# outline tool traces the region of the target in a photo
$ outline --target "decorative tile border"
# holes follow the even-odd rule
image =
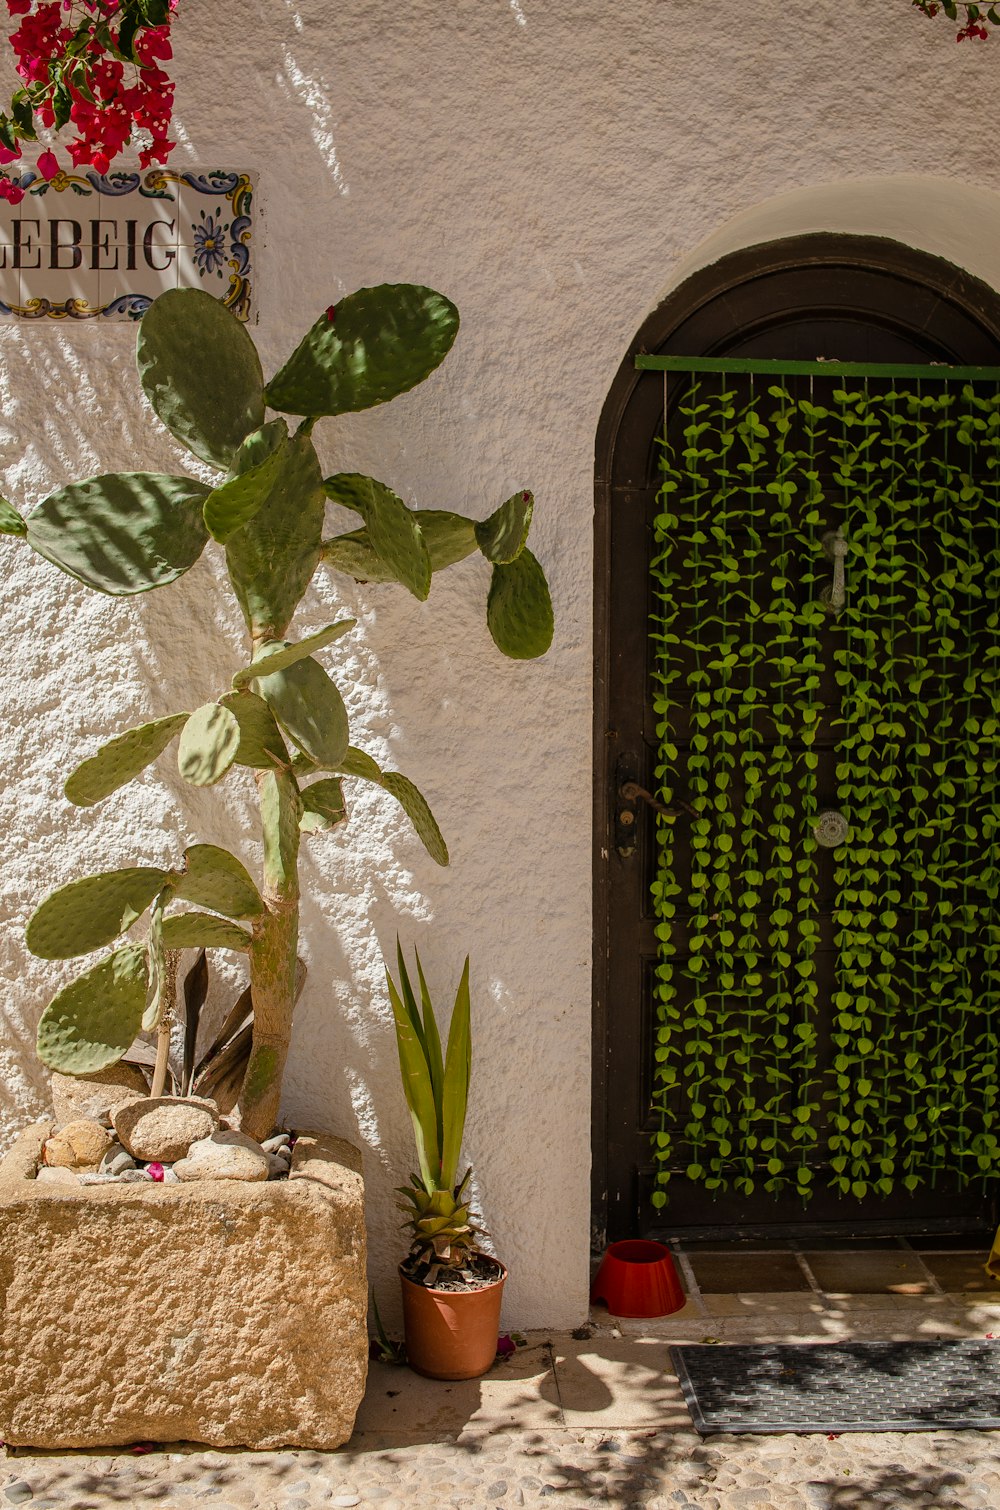
[[[256,175],[217,169],[203,174],[156,169],[147,172],[59,173],[47,181],[32,168],[19,174],[6,169],[0,176],[20,188],[24,196],[16,206],[0,199],[0,319],[45,320],[139,319],[158,294],[173,287],[200,287],[214,294],[244,322],[257,318],[253,302],[252,215]]]

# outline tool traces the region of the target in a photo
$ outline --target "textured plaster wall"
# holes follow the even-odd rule
[[[438,871],[389,801],[357,791],[349,828],[305,844],[303,934],[309,968],[284,1089],[286,1118],[353,1138],[364,1146],[374,1280],[391,1317],[398,1240],[391,1192],[412,1163],[380,964],[398,932],[420,946],[435,991],[447,997],[470,949],[475,993],[475,1075],[466,1143],[486,1219],[511,1270],[506,1317],[515,1326],[575,1324],[585,1314],[589,1238],[592,474],[594,436],[603,399],[636,327],[682,271],[786,223],[754,208],[793,195],[792,229],[836,229],[850,213],[814,187],[875,180],[863,228],[901,234],[887,207],[904,203],[908,239],[985,271],[984,232],[1000,167],[972,146],[997,110],[996,46],[955,45],[947,25],[911,16],[904,0],[769,0],[711,11],[698,0],[413,0],[401,6],[358,0],[182,0],[176,31],[178,165],[258,169],[258,339],[270,372],[321,308],[356,286],[390,280],[427,281],[456,299],[464,322],[454,353],[430,383],[386,408],[321,427],[325,463],[375,473],[414,504],[485,514],[519,485],[532,485],[539,500],[533,546],[550,571],[557,615],[556,645],[541,664],[503,662],[485,631],[486,564],[471,560],[436,581],[429,603],[321,575],[299,618],[306,631],[348,608],[360,629],[328,658],[346,688],[356,742],[407,771],[428,795],[452,846],[453,867]],[[2,546],[2,827],[0,1112],[5,1140],[46,1105],[46,1081],[31,1053],[35,1023],[56,982],[73,972],[26,956],[23,922],[50,885],[129,861],[169,862],[189,840],[227,841],[254,861],[254,807],[238,780],[200,794],[183,787],[169,761],[95,811],[73,810],[59,794],[66,769],[116,730],[218,694],[241,656],[241,626],[209,555],[173,588],[128,601],[92,595],[9,540]],[[0,328],[0,490],[23,508],[75,475],[131,467],[193,468],[139,402],[127,325]],[[965,214],[926,215],[925,189],[905,176],[930,174],[966,185]]]

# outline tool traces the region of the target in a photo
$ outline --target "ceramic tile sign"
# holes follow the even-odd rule
[[[17,205],[0,199],[0,320],[137,320],[160,292],[177,287],[198,287],[213,294],[243,321],[254,319],[252,250],[254,175],[233,171],[175,172],[158,168],[145,172],[59,172],[48,181],[34,169],[0,174],[24,192]]]

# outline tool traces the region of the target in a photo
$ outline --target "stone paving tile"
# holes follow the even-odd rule
[[[987,1274],[984,1267],[985,1257],[961,1253],[922,1254],[924,1263],[944,1291],[963,1292],[975,1291],[990,1293],[1000,1299],[1000,1283]]]
[[[790,1253],[720,1253],[705,1252],[691,1255],[690,1261],[701,1295],[728,1295],[736,1291],[749,1292],[782,1292],[807,1291],[812,1288],[795,1256]]]
[[[691,1422],[669,1357],[669,1343],[656,1339],[617,1339],[602,1336],[586,1341],[562,1340],[555,1348],[555,1381],[566,1427],[603,1427],[610,1430],[647,1428],[688,1429]]]
[[[356,1433],[409,1431],[417,1416],[429,1434],[455,1434],[465,1427],[498,1428],[517,1423],[524,1429],[563,1425],[553,1373],[552,1352],[547,1343],[542,1342],[520,1349],[481,1379],[449,1382],[423,1379],[408,1368],[374,1362],[370,1365],[367,1390],[356,1420]]]
[[[861,1253],[805,1251],[804,1256],[821,1290],[832,1295],[875,1295],[880,1293],[925,1294],[932,1291],[932,1285],[919,1258],[902,1250],[892,1252],[868,1251]]]

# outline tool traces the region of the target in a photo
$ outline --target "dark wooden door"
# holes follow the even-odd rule
[[[895,1184],[891,1195],[867,1184],[862,1196],[831,1189],[828,1148],[823,1133],[809,1153],[813,1195],[807,1206],[796,1191],[767,1192],[763,1177],[719,1194],[683,1172],[692,1159],[682,1133],[692,1103],[681,1053],[679,1090],[664,1101],[656,1081],[658,974],[665,955],[652,902],[652,887],[663,867],[664,831],[646,802],[621,798],[623,784],[684,800],[684,757],[692,735],[688,708],[673,709],[678,768],[665,776],[662,767],[663,708],[656,708],[657,663],[649,625],[657,602],[649,562],[661,545],[654,533],[661,479],[658,460],[665,415],[662,377],[622,372],[599,443],[599,638],[597,736],[597,1030],[595,1040],[595,1220],[598,1238],[680,1231],[786,1231],[817,1223],[864,1230],[958,1227],[981,1224],[992,1218],[993,1191],[981,1182],[969,1190],[946,1178],[916,1193]],[[807,361],[823,357],[855,362],[990,364],[1000,363],[997,299],[952,270],[884,247],[813,238],[800,249],[786,247],[749,254],[710,274],[659,317],[658,336],[645,347],[688,354]],[[828,1000],[818,1027],[828,1065],[835,1059],[835,851],[817,865],[818,987]],[[683,819],[671,826],[667,860],[682,899],[668,952],[679,963],[688,957],[698,908],[688,905],[692,849]],[[680,1150],[665,1208],[652,1206],[657,1166],[651,1139],[667,1126]],[[832,734],[817,750],[816,794],[834,790],[838,751]],[[777,902],[764,883],[757,904],[763,957]],[[744,1066],[748,1101],[760,1102],[765,1063]],[[832,654],[824,664],[818,693],[831,708],[837,693]],[[674,380],[667,423],[681,426],[685,383]],[[764,555],[777,553],[782,541],[763,530]],[[831,515],[816,536],[845,522]],[[789,1054],[790,1093],[794,1100],[794,1054]]]

